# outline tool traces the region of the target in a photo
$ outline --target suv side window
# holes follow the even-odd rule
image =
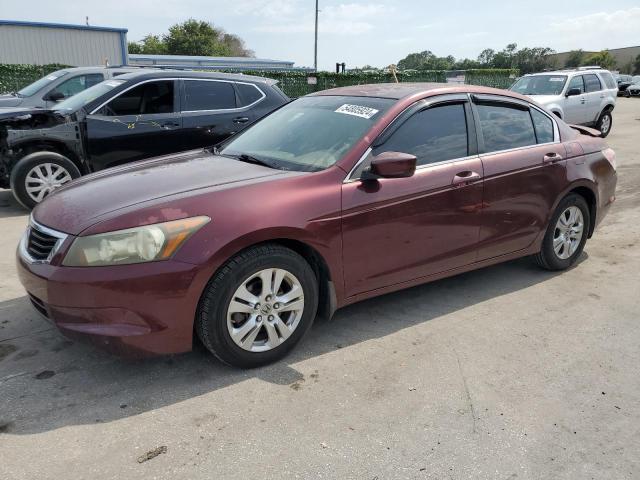
[[[603,79],[607,89],[617,89],[617,84],[611,73],[607,72],[603,72],[601,73],[600,74],[601,78]]]
[[[236,99],[233,84],[229,82],[215,81],[187,80],[185,79],[184,83],[185,95],[185,104],[182,109],[184,111],[195,111],[210,110],[231,109],[236,108]]]
[[[597,75],[593,74],[584,74],[585,86],[585,90],[587,93],[594,92],[598,91],[602,89],[601,83]]]
[[[531,117],[528,109],[517,106],[504,103],[479,103],[477,106],[481,129],[484,140],[485,152],[491,152],[512,149],[536,144],[536,137]]]
[[[385,143],[374,149],[374,155],[389,151],[395,151],[412,154],[417,157],[417,165],[422,165],[466,157],[468,152],[467,126],[464,105],[460,103],[432,107],[414,114],[399,127]]]
[[[546,143],[550,143],[554,141],[554,134],[553,121],[546,115],[534,108],[531,108],[530,110],[535,130],[536,138],[538,144]]]
[[[256,102],[262,98],[264,94],[258,87],[252,84],[237,83],[236,87],[238,90],[240,98],[240,102],[239,106],[243,106],[242,107],[250,105]]]
[[[142,84],[135,87],[125,92],[112,100],[97,113],[104,115],[115,116],[169,113],[174,112],[174,80],[168,81],[155,81]]]
[[[64,98],[68,98],[77,94],[92,86],[96,85],[104,80],[104,75],[100,73],[93,74],[90,74],[75,76],[63,82],[54,89],[50,94],[56,92],[61,92]]]
[[[584,82],[582,74],[577,76],[573,77],[570,81],[567,90],[567,92],[572,89],[576,88],[580,89],[581,94],[585,92]]]

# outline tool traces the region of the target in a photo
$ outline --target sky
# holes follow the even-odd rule
[[[501,49],[509,43],[517,43],[519,47],[549,46],[559,52],[573,49],[596,50],[640,45],[640,1],[617,0],[613,2],[586,0],[574,1],[540,0],[529,2],[488,0],[476,1],[449,0],[445,2],[410,0],[347,1],[320,0],[318,61],[320,69],[335,69],[335,62],[345,62],[348,69],[366,64],[381,67],[397,62],[409,53],[430,50],[437,55],[475,58],[485,48]],[[207,21],[241,37],[257,57],[294,61],[297,66],[313,66],[314,20],[315,0],[83,0],[0,0],[0,19],[83,24],[87,15],[91,25],[128,28],[128,40],[139,40],[148,33],[160,34],[166,32],[169,26],[190,18]]]

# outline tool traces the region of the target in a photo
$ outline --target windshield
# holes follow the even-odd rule
[[[17,92],[19,96],[29,97],[35,94],[46,86],[50,84],[57,79],[67,74],[68,71],[61,70],[52,73],[46,76],[41,78]]]
[[[533,76],[526,76],[519,79],[519,80],[509,89],[524,95],[560,95],[568,77],[564,75],[535,75]]]
[[[346,96],[313,96],[298,99],[279,109],[231,140],[218,152],[222,155],[240,157],[244,160],[251,158],[281,169],[301,171],[318,171],[330,167],[343,157],[362,137],[395,101],[390,99]]]
[[[57,104],[54,108],[54,110],[63,111],[76,111],[85,106],[97,98],[105,94],[121,84],[125,83],[125,80],[106,80],[83,91]]]

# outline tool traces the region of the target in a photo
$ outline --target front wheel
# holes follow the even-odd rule
[[[612,118],[611,111],[604,111],[601,115],[597,123],[596,127],[601,133],[601,137],[604,138],[610,133],[612,126]]]
[[[207,349],[225,363],[244,368],[257,367],[280,359],[294,347],[311,325],[316,314],[318,302],[318,284],[314,272],[306,260],[294,251],[277,244],[266,244],[245,250],[227,262],[215,275],[206,288],[201,299],[196,317],[196,332]]]
[[[587,239],[591,220],[588,205],[582,196],[575,194],[570,194],[561,201],[553,215],[542,243],[541,250],[535,257],[538,264],[542,267],[549,270],[565,270],[574,264],[582,252]]]
[[[81,176],[80,170],[71,160],[64,156],[55,152],[44,151],[32,153],[20,159],[11,172],[10,185],[15,198],[21,204],[28,209],[32,209],[54,190],[76,178]]]

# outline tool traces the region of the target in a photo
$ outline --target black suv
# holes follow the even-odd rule
[[[0,187],[11,188],[17,200],[27,208],[32,208],[54,189],[79,176],[128,162],[217,144],[290,100],[277,86],[274,80],[243,75],[176,71],[148,71],[142,70],[102,82],[58,104],[52,109],[0,109]]]

